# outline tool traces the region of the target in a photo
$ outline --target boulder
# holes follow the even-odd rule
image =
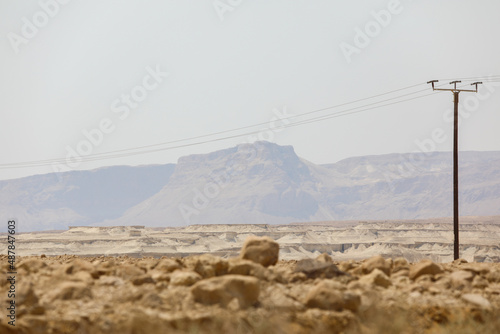
[[[178,262],[177,261],[172,259],[166,258],[167,259],[162,259],[158,262],[154,268],[156,270],[164,272],[169,273],[182,268],[182,265]]]
[[[155,283],[155,280],[148,274],[142,274],[144,275],[137,276],[133,278],[131,280],[133,284],[138,286],[140,285],[147,284],[151,284]]]
[[[357,311],[361,303],[361,298],[359,295],[349,292],[344,292],[338,289],[338,283],[327,280],[323,280],[310,290],[306,297],[306,306],[310,308],[317,308],[326,310],[341,311],[345,309],[355,312]]]
[[[226,276],[215,277],[199,281],[194,285],[192,286],[191,291],[195,301],[205,305],[219,304],[225,307],[235,299],[236,299],[240,308],[247,308],[255,304],[258,300],[260,291],[259,282],[257,278],[247,276],[235,275],[224,275]]]
[[[459,266],[463,264],[469,263],[468,262],[468,261],[462,258],[460,258],[455,260],[451,263],[458,266]]]
[[[181,271],[177,270],[172,273],[170,279],[170,283],[175,286],[191,286],[202,279],[202,278],[198,273],[190,271]]]
[[[227,274],[228,268],[228,261],[219,257],[214,256],[210,254],[202,254],[204,255],[189,257],[186,261],[186,266],[199,274],[204,278],[208,278]]]
[[[345,272],[351,271],[351,270],[356,268],[357,266],[357,264],[352,260],[348,260],[350,261],[346,261],[340,262],[339,266],[338,266],[340,270],[341,270]]]
[[[268,237],[260,237],[252,236],[247,238],[241,250],[240,258],[250,260],[254,262],[258,263],[266,267],[276,264],[278,260],[279,256],[279,244],[275,242],[275,241]]]
[[[257,263],[253,262],[249,260],[245,260],[237,258],[238,259],[229,259],[229,265],[228,274],[235,275],[253,276],[262,279],[266,279],[267,269],[261,265]]]
[[[381,256],[375,256],[365,261],[361,266],[363,274],[368,274],[372,272],[373,270],[377,269],[381,271],[388,276],[390,275],[391,267],[390,263],[387,261]]]
[[[267,287],[265,292],[260,294],[266,299],[260,299],[260,304],[266,309],[270,311],[275,311],[277,310],[287,312],[291,312],[302,311],[305,309],[304,305],[300,302],[291,297],[291,296],[285,285],[279,284]]]
[[[333,263],[325,262],[321,262],[311,259],[304,259],[297,262],[294,272],[300,272],[305,274],[309,278],[331,278],[339,276],[346,275],[346,273],[342,271]]]
[[[423,260],[418,263],[411,266],[409,274],[410,279],[415,280],[419,277],[423,275],[434,275],[438,274],[443,273],[443,268],[430,260]]]
[[[486,263],[469,263],[464,265],[460,267],[460,269],[473,272],[474,273],[478,275],[486,275],[490,272],[490,268],[488,264]]]
[[[409,264],[407,260],[403,257],[399,257],[395,259],[394,258],[393,265],[394,269],[399,268],[409,268]]]
[[[390,279],[385,273],[378,269],[374,269],[370,274],[362,276],[359,280],[360,283],[369,285],[380,286],[386,288],[392,285],[392,283]]]

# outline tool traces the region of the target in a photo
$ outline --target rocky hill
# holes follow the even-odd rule
[[[127,167],[123,166],[103,168],[92,171],[79,171],[35,176],[13,180],[0,181],[0,207],[3,218],[17,217],[20,222],[19,227],[22,231],[61,229],[76,225],[109,225],[184,226],[192,224],[285,224],[293,222],[345,220],[402,219],[420,219],[436,217],[448,217],[452,215],[452,158],[450,153],[435,152],[431,153],[397,154],[351,158],[330,165],[317,165],[300,158],[291,146],[281,146],[267,142],[256,142],[210,153],[183,157],[174,165]],[[460,212],[462,216],[500,215],[500,152],[460,152]]]
[[[38,175],[17,179],[0,181],[0,217],[5,221],[10,218],[16,218],[18,222],[18,231],[28,231],[66,229],[71,225],[86,225],[108,219],[118,218],[130,207],[140,203],[156,193],[166,184],[174,169],[174,165],[152,165],[135,167],[125,166],[116,166],[87,171],[76,171]],[[0,232],[6,232],[5,224],[0,227]]]
[[[179,226],[191,224],[279,224],[306,221],[377,219],[411,219],[452,216],[452,176],[451,153],[398,154],[352,158],[330,165],[316,165],[298,157],[291,146],[280,146],[266,142],[256,142],[204,155],[189,156],[180,159],[168,183],[156,194],[142,203],[128,210],[119,219],[104,221],[101,225]],[[461,156],[460,185],[461,215],[500,215],[500,152],[462,152]]]

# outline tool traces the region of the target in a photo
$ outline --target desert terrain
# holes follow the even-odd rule
[[[237,256],[224,258],[207,253],[182,257],[142,257],[93,255],[22,256],[17,259],[17,316],[15,328],[1,321],[0,333],[118,333],[122,334],[155,333],[427,333],[498,333],[500,326],[500,263],[473,263],[463,259],[439,264],[427,259],[411,263],[402,257],[392,258],[377,256],[364,260],[340,260],[325,254],[300,260],[280,260],[282,246],[266,236],[248,236]],[[0,298],[5,306],[9,282],[0,280]],[[5,277],[9,269],[6,256],[1,255],[1,270]],[[86,249],[75,244],[72,249]]]
[[[99,256],[114,256],[127,255],[131,257],[183,257],[208,253],[225,258],[237,256],[246,238],[252,235],[259,236],[268,236],[280,244],[280,259],[289,260],[300,260],[306,258],[314,258],[325,252],[337,260],[359,260],[379,255],[389,258],[403,257],[412,263],[425,258],[431,259],[436,262],[451,262],[453,258],[453,226],[451,217],[419,220],[340,221],[330,222],[300,223],[281,225],[249,224],[232,224],[191,225],[180,227],[155,228],[140,226],[88,227],[71,227],[65,231],[22,233],[17,236],[17,251],[20,256],[39,255],[55,256],[60,255]],[[487,217],[461,217],[460,235],[461,257],[470,262],[500,262],[500,215]],[[7,254],[7,244],[3,243],[0,247],[1,254]]]

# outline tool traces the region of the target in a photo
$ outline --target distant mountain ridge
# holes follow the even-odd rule
[[[173,171],[175,164],[132,167],[130,166],[120,166],[106,167],[88,171],[74,171],[31,176],[17,179],[0,181],[0,212],[4,221],[9,218],[17,218],[19,231],[26,231],[64,229],[71,225],[87,225],[107,219],[119,218],[129,207],[140,203],[156,193],[168,180]]]
[[[69,225],[122,225],[177,226],[192,224],[283,224],[293,222],[334,220],[405,219],[443,217],[452,216],[452,155],[446,152],[395,154],[349,158],[333,164],[317,165],[298,157],[292,146],[281,146],[267,142],[256,142],[205,154],[192,155],[180,158],[176,165],[129,167],[110,167],[93,171],[68,172],[59,183],[53,174],[0,182],[2,212],[15,216],[16,210],[24,212],[23,221],[34,230],[64,228]],[[460,215],[500,215],[500,152],[460,152]]]

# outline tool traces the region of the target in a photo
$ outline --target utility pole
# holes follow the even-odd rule
[[[454,98],[454,125],[453,164],[453,187],[454,203],[453,207],[454,227],[454,258],[455,260],[459,258],[459,212],[458,189],[458,112],[459,92],[471,92],[478,93],[478,85],[483,83],[481,82],[475,82],[470,85],[475,86],[475,90],[457,89],[457,83],[461,83],[461,81],[453,81],[449,83],[455,86],[451,89],[447,89],[435,88],[434,85],[439,80],[433,80],[428,82],[432,85],[432,89],[435,91],[452,91]]]

